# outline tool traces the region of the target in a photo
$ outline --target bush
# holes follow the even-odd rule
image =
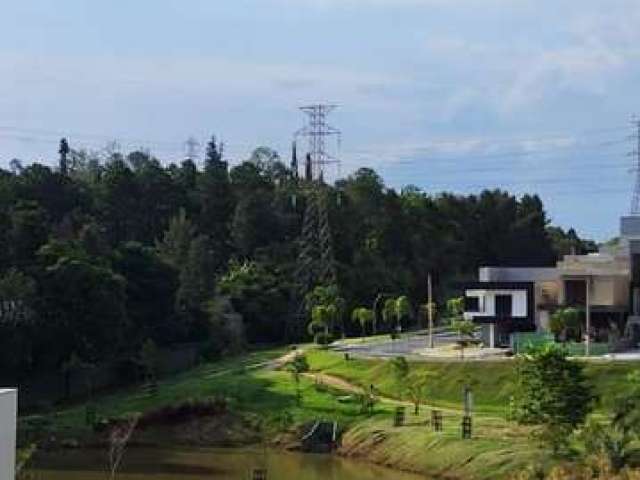
[[[568,360],[566,351],[554,345],[547,345],[537,349],[533,350],[528,354],[520,357],[517,369],[517,381],[514,389],[516,393],[512,405],[512,414],[514,419],[523,424],[560,425],[566,424],[571,427],[575,427],[583,423],[587,415],[591,412],[595,398],[592,388],[586,381],[583,364]]]
[[[618,471],[626,465],[630,457],[632,437],[622,430],[612,425],[603,425],[592,419],[582,431],[580,437],[584,445],[585,451],[592,455],[598,455],[606,459],[608,463],[614,471]]]

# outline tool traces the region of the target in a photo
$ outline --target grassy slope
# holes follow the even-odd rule
[[[461,408],[461,386],[465,383],[470,383],[473,387],[476,411],[496,415],[504,415],[509,399],[513,392],[512,384],[515,378],[514,361],[489,361],[487,362],[419,362],[411,364],[411,372],[428,372],[432,380],[429,390],[431,403],[444,407]],[[386,395],[394,397],[398,394],[389,363],[381,360],[355,359],[346,362],[342,355],[328,351],[314,350],[309,352],[308,357],[312,369],[343,378],[363,387],[367,387],[372,384]],[[640,364],[633,362],[587,362],[586,372],[600,399],[598,410],[607,410],[616,394],[624,388],[627,376],[630,372],[640,369]]]
[[[425,424],[429,411],[424,407],[420,417],[408,416],[408,426],[392,428],[392,405],[379,404],[373,417],[361,416],[357,404],[338,402],[341,392],[319,391],[309,379],[302,378],[303,404],[298,406],[295,400],[295,386],[288,372],[258,369],[251,366],[277,357],[283,353],[282,349],[253,353],[241,358],[203,365],[191,371],[162,380],[156,395],[149,395],[137,387],[101,397],[98,402],[99,415],[105,417],[116,416],[131,412],[143,412],[189,399],[220,395],[230,398],[233,410],[254,415],[275,425],[279,414],[287,410],[296,422],[303,422],[317,418],[334,418],[350,428],[344,438],[343,453],[398,468],[455,478],[505,478],[508,472],[517,471],[545,456],[530,440],[527,430],[508,423],[504,418],[505,406],[511,392],[510,382],[513,378],[513,362],[461,363],[414,363],[411,368],[432,372],[431,399],[438,405],[460,409],[460,387],[465,378],[472,378],[475,393],[474,440],[466,441],[460,440],[460,413],[445,412],[445,433],[433,433]],[[340,377],[364,387],[373,384],[386,395],[395,396],[397,392],[388,362],[373,360],[352,360],[346,363],[341,355],[321,350],[310,350],[308,357],[312,369]],[[588,374],[603,397],[603,406],[608,405],[615,392],[620,389],[628,372],[636,368],[633,363],[588,364]],[[84,424],[84,405],[76,405],[64,409],[54,415],[54,427],[59,432],[67,431],[71,435],[85,433],[89,430]]]
[[[485,479],[504,478],[533,464],[549,462],[549,453],[541,450],[531,439],[529,430],[506,421],[505,415],[507,403],[512,392],[511,382],[514,378],[514,362],[498,361],[494,362],[412,363],[411,370],[431,373],[431,380],[429,404],[461,410],[461,385],[470,380],[474,390],[475,407],[473,441],[460,440],[461,413],[445,412],[444,433],[435,433],[423,425],[429,412],[425,407],[419,418],[408,416],[409,427],[393,428],[389,417],[378,416],[358,424],[345,435],[343,450],[345,454],[368,459],[375,462],[447,478],[474,478]],[[346,362],[342,355],[326,351],[316,350],[309,352],[308,357],[312,370],[336,376],[366,388],[372,384],[385,395],[397,398],[398,394],[390,364],[386,361],[357,359]],[[605,413],[615,394],[623,388],[627,374],[640,366],[632,363],[590,363],[586,365],[587,374],[601,398],[600,412]]]
[[[296,422],[302,422],[321,417],[336,417],[345,425],[351,424],[360,417],[358,405],[338,402],[336,392],[318,391],[311,380],[302,378],[303,403],[299,407],[296,402],[295,385],[288,372],[253,368],[256,364],[274,359],[286,352],[282,349],[253,353],[239,358],[203,365],[192,370],[160,381],[157,393],[152,395],[137,387],[100,397],[96,401],[99,418],[115,417],[134,412],[144,413],[164,406],[174,405],[189,399],[195,399],[221,395],[229,399],[232,411],[254,414],[272,424],[277,423],[277,416],[284,411],[288,411]],[[85,404],[79,404],[64,408],[52,415],[54,431],[71,435],[87,434],[90,430],[85,424]]]

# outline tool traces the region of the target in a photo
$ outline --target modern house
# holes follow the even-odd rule
[[[13,389],[0,389],[0,479],[15,479],[16,433],[17,401],[17,391]]]
[[[482,330],[485,345],[492,347],[508,344],[510,335],[515,332],[548,331],[551,314],[559,308],[571,306],[580,308],[583,312],[584,330],[590,334],[585,338],[589,341],[615,342],[624,336],[635,341],[640,340],[640,216],[622,217],[620,240],[618,244],[595,253],[586,255],[567,255],[552,268],[526,268],[484,267],[480,268],[478,281],[465,283],[465,317],[483,326]]]

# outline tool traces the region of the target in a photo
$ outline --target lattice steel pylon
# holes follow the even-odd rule
[[[298,254],[297,263],[294,273],[294,292],[291,309],[291,320],[288,326],[290,338],[300,338],[304,333],[307,314],[305,300],[307,295],[315,286],[337,284],[337,277],[328,207],[328,189],[323,181],[326,165],[340,163],[326,152],[326,137],[330,135],[339,135],[340,131],[326,124],[326,115],[336,107],[332,105],[314,105],[301,108],[308,116],[308,124],[296,133],[296,137],[305,136],[309,138],[309,150],[305,170],[311,173],[302,180],[298,180],[298,186],[305,198],[305,207],[302,228],[298,243]],[[297,164],[297,154],[295,146],[293,150],[292,166]]]
[[[309,145],[308,152],[311,158],[311,167],[312,179],[317,180],[323,176],[324,170],[327,165],[334,164],[339,165],[339,160],[330,155],[327,151],[327,138],[335,135],[340,143],[341,132],[327,123],[327,116],[338,107],[334,104],[316,104],[300,107],[300,109],[307,117],[307,121],[304,127],[299,130],[295,133],[296,138],[302,136],[307,137]]]
[[[628,154],[635,158],[636,165],[633,170],[635,171],[636,175],[635,185],[631,203],[631,215],[640,215],[640,119],[634,116],[631,121],[632,125],[636,131],[632,138],[635,142],[635,147],[633,151]]]

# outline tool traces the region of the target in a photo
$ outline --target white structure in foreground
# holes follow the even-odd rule
[[[17,405],[17,391],[13,389],[0,389],[0,480],[13,480],[15,476],[16,431]]]

